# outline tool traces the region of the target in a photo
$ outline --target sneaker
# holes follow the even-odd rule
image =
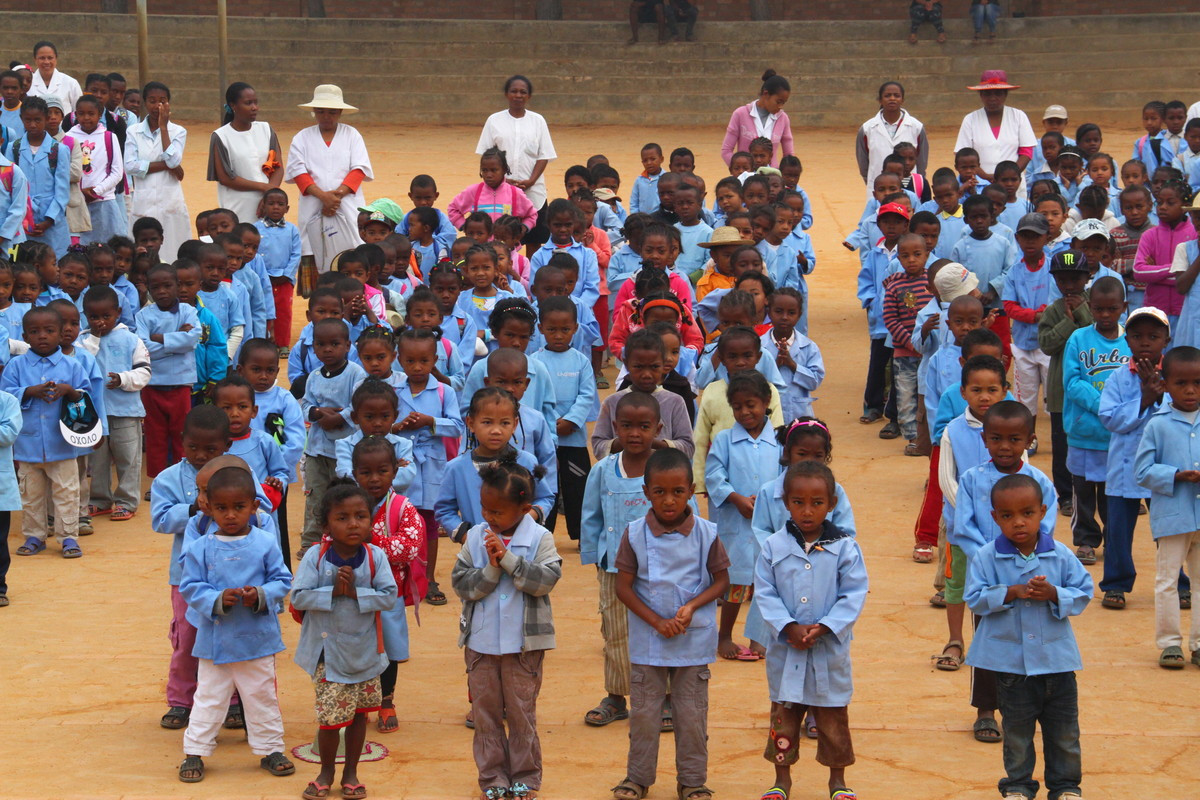
[[[278,359],[287,359],[290,354],[290,348],[286,346],[278,348]]]
[[[1061,515],[1069,518],[1073,516],[1073,500],[1069,499],[1060,502],[1059,507],[1060,516]]]

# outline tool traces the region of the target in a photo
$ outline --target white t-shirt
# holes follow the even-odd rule
[[[480,154],[494,146],[504,151],[511,173],[508,177],[515,180],[526,180],[531,176],[535,163],[539,160],[552,160],[557,158],[546,122],[540,114],[527,110],[522,118],[513,117],[507,109],[493,114],[485,122],[475,153]],[[535,209],[540,210],[546,201],[544,174],[525,193]]]
[[[963,119],[955,146],[955,152],[967,147],[974,148],[979,154],[980,165],[985,172],[992,173],[999,162],[1007,160],[1016,161],[1019,148],[1036,146],[1037,141],[1027,115],[1021,110],[1005,106],[998,135],[993,133],[985,110],[981,108],[967,114]]]

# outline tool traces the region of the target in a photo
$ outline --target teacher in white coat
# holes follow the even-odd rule
[[[874,179],[881,173],[884,159],[893,153],[896,146],[902,143],[910,143],[916,147],[917,155],[915,172],[925,175],[928,159],[928,140],[925,134],[923,123],[904,109],[905,93],[904,87],[898,81],[886,81],[879,87],[877,99],[880,107],[879,112],[860,127],[856,141],[856,155],[859,171],[869,191],[872,187]]]
[[[980,83],[967,88],[978,93],[983,107],[969,113],[963,119],[955,146],[955,153],[964,148],[973,148],[978,152],[980,164],[979,175],[989,181],[993,181],[993,173],[997,164],[1003,161],[1015,161],[1022,175],[1033,154],[1037,141],[1030,122],[1024,111],[1006,106],[1008,92],[1021,86],[1009,83],[1005,70],[988,70],[983,72]]]
[[[34,45],[33,52],[36,69],[32,75],[31,84],[28,95],[42,97],[53,96],[61,99],[69,111],[73,112],[77,101],[83,93],[79,83],[72,77],[57,70],[57,59],[58,55],[56,46],[51,41],[40,41]]]
[[[342,90],[336,84],[317,85],[311,101],[299,106],[309,109],[318,123],[302,130],[292,138],[288,153],[285,181],[295,184],[299,192],[298,226],[301,238],[302,258],[311,258],[320,272],[328,271],[333,259],[338,253],[362,244],[357,225],[358,208],[366,205],[361,190],[362,182],[373,180],[372,168],[362,135],[355,128],[339,121],[343,115],[355,113],[358,109],[344,101]]]

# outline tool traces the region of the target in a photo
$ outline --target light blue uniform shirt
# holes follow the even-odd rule
[[[943,342],[934,354],[927,359],[928,365],[925,375],[924,394],[927,416],[937,420],[941,398],[950,387],[961,384],[962,366],[959,362],[962,356],[961,347],[952,343]],[[939,441],[935,436],[934,442]]]
[[[107,409],[106,396],[108,391],[106,387],[107,373],[102,371],[96,358],[91,352],[76,344],[68,356],[78,361],[83,367],[88,379],[88,385],[86,390],[91,397],[95,408],[101,422],[103,436],[108,436],[108,417],[110,413]],[[93,449],[89,448],[77,448],[77,456],[89,456]]]
[[[796,370],[786,367],[777,367],[785,383],[785,388],[781,390],[781,397],[783,416],[786,421],[812,414],[812,400],[811,393],[819,387],[825,375],[825,369],[820,351],[817,344],[796,329],[793,334],[787,350],[796,365]],[[774,361],[779,351],[779,345],[771,330],[760,337],[763,355]]]
[[[798,288],[800,280],[796,252],[785,240],[778,245],[773,246],[764,238],[755,246],[762,259],[766,270],[773,283],[778,287]]]
[[[878,245],[862,251],[862,260],[858,278],[857,296],[862,308],[867,311],[870,338],[875,339],[887,338],[888,334],[882,315],[884,293],[883,280],[888,276],[889,264],[895,256],[895,249],[889,250],[881,240]]]
[[[425,388],[414,396],[406,376],[397,389],[401,419],[414,412],[426,414],[434,418],[435,423],[432,431],[428,427],[413,431],[404,431],[399,435],[412,442],[413,459],[417,473],[409,489],[408,497],[418,509],[432,510],[443,480],[447,462],[446,441],[456,442],[463,436],[465,429],[454,390],[430,378]]]
[[[78,391],[89,391],[91,387],[88,375],[82,363],[56,350],[48,356],[39,356],[30,350],[11,359],[0,375],[0,389],[19,399],[22,415],[22,424],[19,435],[13,447],[13,460],[43,464],[77,458],[79,451],[64,439],[60,427],[60,418],[64,401],[61,393],[51,402],[36,398],[24,398],[25,389],[49,381],[65,384]]]
[[[435,249],[447,253],[455,240],[458,236],[458,232],[445,212],[435,208],[439,219],[439,225],[433,236]],[[407,213],[396,227],[397,232],[407,236],[409,232]],[[422,274],[427,274],[427,270],[422,266]]]
[[[1172,327],[1171,332],[1172,338],[1171,347],[1188,346],[1200,346],[1200,280],[1196,280],[1192,285],[1184,299],[1177,322]],[[1195,240],[1191,240],[1185,243],[1186,256],[1190,265],[1200,254],[1200,244]]]
[[[1002,537],[999,527],[992,516],[991,490],[1005,474],[998,471],[992,462],[988,461],[963,472],[960,477],[953,522],[947,529],[948,541],[962,549],[969,559],[974,557],[985,544]],[[1037,468],[1024,462],[1017,473],[1031,477],[1039,484],[1047,510],[1039,527],[1039,534],[1053,537],[1058,508],[1057,495],[1050,480]]]
[[[257,256],[262,258],[267,275],[273,277],[282,277],[295,282],[301,254],[301,239],[298,228],[292,223],[282,219],[283,226],[279,227],[268,224],[264,218],[254,223],[260,234],[260,242]]]
[[[950,421],[964,413],[969,408],[966,401],[961,395],[961,380],[957,380],[942,392],[937,407],[935,422],[932,434],[932,441],[939,442],[946,427]],[[1011,392],[1006,393],[1005,400],[1011,400],[1015,399]]]
[[[662,174],[661,170],[657,174],[648,176],[640,175],[635,179],[629,199],[629,213],[641,213],[652,214],[659,209],[660,204],[657,189],[657,183]]]
[[[651,509],[643,490],[645,476],[625,477],[620,465],[621,453],[616,453],[597,461],[590,470],[586,482],[580,524],[580,558],[583,565],[594,564],[610,573],[616,573],[616,554],[626,527],[636,520],[643,519]]]
[[[247,291],[250,302],[250,326],[255,337],[262,338],[266,335],[266,322],[275,318],[275,308],[272,288],[261,256],[257,255],[233,273],[233,281],[241,284]]]
[[[180,302],[174,310],[165,311],[152,304],[137,311],[136,322],[138,334],[149,351],[151,362],[150,386],[192,386],[198,380],[194,352],[200,341],[201,331],[196,309]],[[162,333],[163,343],[152,342],[150,336]],[[185,332],[179,329],[189,324],[192,329]]]
[[[441,486],[433,509],[438,523],[450,533],[454,533],[464,523],[469,527],[483,522],[480,500],[482,482],[478,474],[478,466],[472,459],[472,451],[466,451],[450,461],[446,466]],[[535,496],[532,503],[541,511],[543,520],[548,516],[553,504],[555,492],[543,477],[535,480]],[[538,466],[537,458],[524,451],[517,451],[517,462],[532,473]]]
[[[1200,469],[1200,425],[1195,414],[1186,414],[1175,409],[1172,404],[1166,404],[1152,415],[1143,433],[1136,456],[1135,467],[1138,484],[1151,491],[1150,518],[1152,535],[1155,539],[1200,530],[1200,484],[1174,480],[1178,471]]]
[[[256,392],[255,399],[259,414],[250,421],[251,428],[267,433],[281,450],[284,463],[288,471],[288,479],[284,480],[285,485],[295,480],[296,469],[304,447],[306,431],[299,403],[288,391],[279,386],[273,386],[265,392]],[[272,430],[268,433],[267,426],[269,417],[273,421]],[[282,437],[277,434],[275,428],[282,428]]]
[[[396,434],[388,434],[383,437],[392,443],[394,455],[398,462],[406,462],[402,465],[398,464],[392,487],[397,494],[405,495],[417,474],[411,441]],[[353,449],[364,437],[361,430],[355,429],[350,435],[335,442],[336,458],[335,474],[341,478],[353,478]]]
[[[599,325],[595,317],[593,308],[585,306],[578,298],[570,297],[576,308],[577,329],[570,343],[570,348],[589,359],[593,348],[602,344]],[[526,354],[531,356],[545,346],[545,339],[539,328],[535,327],[526,350]],[[535,298],[531,303],[540,316],[540,311]]]
[[[681,240],[681,252],[675,263],[676,269],[685,275],[702,269],[708,260],[709,256],[707,249],[699,247],[700,243],[709,241],[712,235],[713,229],[701,220],[694,225],[685,227],[682,223],[675,223],[674,227],[680,232]]]
[[[1001,308],[1000,299],[1010,267],[1021,257],[1010,236],[1004,236],[994,230],[987,239],[977,239],[969,233],[962,236],[951,250],[950,259],[966,266],[978,278],[981,291],[995,291],[997,298],[992,304],[985,304],[985,308]]]
[[[26,240],[24,221],[27,208],[29,189],[28,179],[20,166],[13,166],[11,190],[4,181],[0,181],[0,247],[6,249],[12,245],[20,243]],[[12,162],[4,155],[0,155],[0,167],[11,166]]]
[[[527,369],[530,381],[519,403],[540,410],[545,417],[549,426],[557,421],[556,411],[557,398],[549,371],[542,362],[529,359]],[[467,377],[462,394],[459,398],[460,416],[465,419],[469,409],[471,399],[476,392],[484,387],[484,380],[487,374],[487,356],[473,363]]]
[[[476,330],[488,330],[489,317],[497,304],[504,299],[515,297],[514,293],[497,288],[495,297],[485,298],[476,298],[473,289],[463,290],[459,296],[454,309],[454,317],[470,320]],[[476,302],[477,299],[483,301],[482,305]]]
[[[310,424],[308,439],[304,452],[309,455],[320,455],[336,460],[335,441],[351,434],[354,428],[349,418],[353,394],[366,378],[366,372],[358,365],[348,362],[336,375],[324,367],[311,373],[306,383],[304,396],[300,404],[303,418],[308,421],[312,407],[340,408],[344,423],[341,427],[327,431],[317,423]]]
[[[1162,407],[1162,400],[1142,409],[1142,385],[1138,374],[1127,367],[1112,371],[1101,392],[1097,414],[1101,422],[1110,433],[1105,491],[1108,496],[1135,499],[1147,499],[1152,492],[1136,483],[1135,460],[1143,432],[1152,415]]]
[[[250,330],[245,313],[248,297],[244,303],[242,294],[237,293],[234,283],[221,282],[214,291],[198,291],[198,297],[203,304],[218,320],[227,338],[234,327],[243,326],[243,338],[248,338],[247,334]],[[235,285],[244,292],[244,287],[239,283]]]
[[[19,400],[7,391],[0,391],[0,511],[20,511],[23,506],[19,490],[13,459],[13,446],[17,439],[22,428],[23,422]]]
[[[780,448],[770,424],[765,425],[756,439],[736,421],[732,428],[717,433],[710,448],[705,467],[705,481],[711,502],[717,510],[717,523],[721,540],[731,561],[729,576],[732,585],[750,585],[753,580],[754,564],[761,548],[751,529],[751,519],[744,517],[728,499],[733,492],[748,497],[752,496],[769,480],[777,476],[780,470]]]
[[[538,269],[546,264],[554,254],[561,252],[571,255],[579,265],[577,280],[571,294],[581,300],[584,305],[593,308],[599,297],[599,267],[595,252],[577,241],[573,240],[569,246],[560,247],[549,241],[536,251],[530,260],[530,271],[529,276],[531,284]]]
[[[1001,294],[1001,302],[1013,302],[1022,307],[1035,311],[1053,302],[1055,284],[1049,273],[1049,262],[1044,258],[1039,268],[1031,272],[1021,255],[1011,266]],[[1012,343],[1026,351],[1039,351],[1037,323],[1022,322],[1014,319],[1011,323]]]
[[[312,323],[308,322],[303,328],[289,353],[287,371],[289,382],[293,382],[302,375],[307,375],[323,366],[316,355],[313,342]]]
[[[699,389],[703,389],[716,380],[728,381],[729,377],[728,371],[724,365],[719,363],[715,367],[712,362],[712,354],[717,346],[718,342],[713,342],[706,345],[699,355],[696,378],[696,385]],[[755,367],[756,371],[760,372],[781,393],[787,389],[787,384],[775,362],[773,355],[763,352]]]
[[[282,451],[276,443],[264,432],[251,427],[243,437],[233,439],[227,453],[242,458],[260,479],[277,478],[286,486],[294,479],[294,472],[289,473]]]
[[[599,407],[598,394],[590,359],[572,347],[563,352],[552,352],[543,348],[534,353],[530,358],[543,364],[546,368],[553,384],[556,399],[555,414],[558,419],[565,419],[576,426],[572,432],[558,439],[558,445],[564,447],[587,447],[587,423],[597,420]]]
[[[48,244],[59,258],[65,256],[70,242],[70,232],[66,217],[66,210],[69,200],[71,151],[67,146],[55,141],[47,135],[35,154],[28,140],[27,135],[23,135],[17,145],[18,166],[28,180],[28,190],[35,224],[49,219],[55,221],[43,236],[30,238]],[[52,148],[56,153],[55,169],[51,170],[50,155]],[[24,130],[19,123],[15,130]],[[1,122],[4,112],[0,112]]]
[[[612,297],[615,298],[626,281],[630,279],[642,266],[642,257],[632,249],[631,244],[627,243],[612,253],[606,273],[606,280]]]

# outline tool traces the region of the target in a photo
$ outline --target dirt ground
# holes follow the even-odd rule
[[[298,761],[296,776],[275,779],[260,769],[241,732],[224,732],[203,784],[187,785],[176,781],[182,734],[160,729],[169,646],[168,539],[151,531],[145,506],[131,523],[96,522],[96,534],[81,540],[86,558],[64,564],[53,547],[36,558],[15,558],[9,578],[12,607],[0,611],[2,682],[0,692],[0,768],[6,798],[295,798],[317,769]],[[902,456],[902,443],[879,441],[876,427],[857,424],[867,349],[864,320],[854,296],[857,259],[839,244],[859,218],[864,195],[852,156],[852,129],[797,133],[796,148],[806,166],[802,182],[813,202],[818,267],[811,280],[813,338],[822,346],[828,374],[815,409],[834,431],[834,470],[854,504],[872,587],[853,649],[857,690],[850,711],[858,760],[847,779],[863,798],[915,797],[930,800],[995,797],[1002,748],[972,740],[968,671],[936,672],[929,661],[947,639],[944,614],[928,606],[934,567],[911,562],[912,529],[926,474],[926,461]],[[1187,796],[1200,770],[1200,725],[1194,712],[1200,692],[1200,669],[1170,672],[1157,668],[1153,635],[1153,550],[1144,519],[1134,548],[1144,575],[1124,612],[1102,610],[1097,600],[1074,624],[1086,665],[1079,679],[1086,797]],[[412,626],[412,659],[400,669],[398,733],[368,736],[392,750],[387,760],[362,766],[360,775],[376,798],[477,797],[461,654],[455,646],[459,605],[454,598],[445,608],[422,607],[422,627]],[[583,725],[582,715],[604,695],[595,581],[559,525],[565,576],[553,595],[559,646],[547,659],[539,713],[545,768],[544,797],[574,800],[603,797],[623,777],[628,735],[624,722],[596,730]],[[773,770],[763,759],[768,704],[762,663],[719,662],[712,666],[709,785],[725,800],[756,798],[772,784]],[[475,178],[477,128],[381,127],[364,130],[377,175],[366,196],[392,196],[407,209],[406,189],[413,173],[432,172],[441,186],[443,203]],[[644,142],[691,146],[710,189],[726,171],[718,156],[723,128],[675,130],[665,127],[587,128],[551,127],[559,157],[548,170],[551,197],[560,191],[564,168],[602,151],[623,174],[626,193],[639,171],[638,152]],[[312,740],[315,728],[309,677],[290,660],[300,628],[284,616],[282,623],[288,649],[276,662],[289,748]],[[185,183],[191,212],[215,205],[215,185],[203,181],[209,122],[192,124]],[[792,797],[802,800],[825,798],[827,772],[814,762],[815,743],[804,742]],[[673,744],[667,735],[660,752],[662,773],[650,797],[673,797]],[[948,162],[954,131],[940,130],[932,136],[936,167]],[[1139,131],[1109,132],[1111,151],[1123,155]],[[447,590],[452,547],[444,547],[439,573]],[[300,501],[291,507],[293,531],[299,531]],[[1049,447],[1033,463],[1049,472]],[[9,548],[22,542],[16,518]],[[1067,524],[1059,518],[1058,537],[1069,542]],[[302,302],[294,327],[304,324]]]

